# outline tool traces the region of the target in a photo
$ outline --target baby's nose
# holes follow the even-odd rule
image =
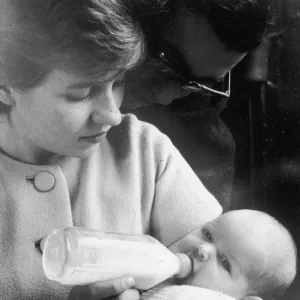
[[[206,261],[210,259],[211,254],[213,250],[211,245],[201,244],[202,245],[197,245],[195,251],[198,258],[199,259],[202,261]]]

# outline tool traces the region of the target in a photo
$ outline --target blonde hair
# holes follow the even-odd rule
[[[143,56],[144,46],[144,39],[142,31],[134,19],[126,0],[7,0],[0,3],[0,86],[13,86],[21,89],[25,89],[36,85],[50,72],[54,69],[61,68],[86,74],[104,74],[109,71],[130,69],[138,63]]]

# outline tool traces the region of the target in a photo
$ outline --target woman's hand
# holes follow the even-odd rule
[[[129,300],[139,300],[139,294],[137,290],[133,289],[135,284],[133,278],[129,277],[123,277],[121,278],[117,278],[112,280],[97,282],[97,283],[85,286],[77,286],[72,289],[69,295],[68,300],[100,300],[110,298],[110,299]]]

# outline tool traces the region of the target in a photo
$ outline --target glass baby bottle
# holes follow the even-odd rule
[[[62,284],[75,285],[82,285],[111,279],[123,276],[130,276],[134,278],[135,282],[135,287],[142,290],[146,290],[158,284],[171,277],[184,278],[188,276],[192,270],[192,263],[190,258],[186,254],[180,253],[174,254],[158,241],[150,236],[146,235],[135,235],[103,232],[76,227],[71,227],[60,230],[55,230],[42,240],[41,245],[43,253],[42,261],[45,275],[51,280],[57,281]]]

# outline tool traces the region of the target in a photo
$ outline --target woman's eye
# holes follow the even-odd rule
[[[204,229],[203,228],[203,233],[204,235],[208,241],[212,241],[212,236],[210,232],[208,231],[210,230]]]
[[[82,97],[70,95],[66,95],[65,97],[68,102],[81,102],[87,100],[89,98],[89,94],[86,96]]]
[[[229,262],[225,257],[221,256],[220,259],[222,266],[228,273],[231,273],[231,266]]]

